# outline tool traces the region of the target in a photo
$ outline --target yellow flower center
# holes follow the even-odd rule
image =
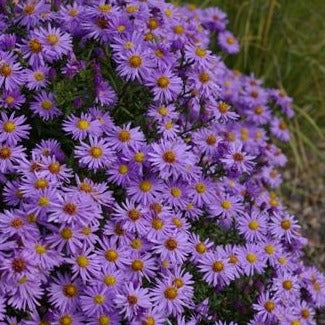
[[[89,227],[86,227],[82,228],[82,232],[81,230],[82,234],[83,234],[87,236],[91,234],[91,228]]]
[[[125,31],[126,30],[126,26],[124,25],[120,25],[116,28],[117,30],[117,31],[121,33]]]
[[[128,302],[130,305],[134,305],[137,304],[138,300],[137,296],[133,295],[129,295],[127,298]]]
[[[165,289],[164,294],[165,298],[169,300],[173,300],[177,297],[178,293],[178,290],[174,287],[169,287]]]
[[[138,11],[138,6],[134,5],[128,5],[126,8],[127,13],[134,13]]]
[[[125,164],[121,165],[120,164],[118,171],[119,173],[123,175],[127,174],[129,170],[127,165],[123,165]]]
[[[90,153],[93,158],[97,159],[102,157],[103,153],[103,152],[102,148],[97,146],[94,146],[90,148]]]
[[[135,162],[142,163],[144,161],[145,157],[144,153],[142,152],[138,152],[134,154],[134,158]]]
[[[73,233],[71,229],[69,228],[63,228],[60,233],[61,237],[66,240],[68,240],[72,238],[73,237]]]
[[[116,277],[113,275],[106,275],[103,280],[104,283],[108,286],[114,286],[116,283]]]
[[[166,107],[162,106],[158,108],[158,113],[163,116],[166,116],[168,113],[168,109]]]
[[[60,164],[59,164],[55,162],[51,163],[50,163],[48,167],[49,171],[53,174],[58,174],[60,172],[61,168]]]
[[[215,261],[212,266],[212,270],[215,272],[222,272],[224,269],[224,265],[222,261]]]
[[[115,262],[118,258],[119,256],[116,250],[112,249],[110,249],[105,252],[105,256],[106,260],[108,260],[110,262]]]
[[[255,106],[254,113],[257,115],[261,115],[264,111],[263,107],[261,106],[257,106],[256,108]]]
[[[232,208],[232,203],[228,200],[223,200],[221,203],[222,208],[228,210]]]
[[[23,219],[21,219],[17,217],[17,218],[12,219],[10,224],[12,228],[18,229],[22,227],[24,223],[22,220]]]
[[[178,228],[181,228],[183,225],[182,221],[178,218],[176,218],[176,217],[172,219],[173,224]]]
[[[143,260],[137,259],[133,261],[131,265],[131,269],[134,271],[139,271],[143,270],[144,266],[144,263],[141,261]]]
[[[174,26],[173,30],[175,34],[180,35],[184,33],[184,30],[183,26],[179,25],[175,25],[177,26]]]
[[[310,312],[306,309],[302,309],[300,315],[301,313],[301,315],[304,319],[308,319],[310,316]]]
[[[127,142],[131,140],[131,135],[129,131],[125,130],[121,130],[118,135],[118,139],[122,142]]]
[[[77,206],[73,203],[69,202],[71,203],[66,203],[63,207],[63,211],[68,214],[70,215],[74,215],[77,211]]]
[[[107,325],[111,324],[111,321],[109,316],[105,315],[101,315],[98,319],[98,321],[99,325]]]
[[[156,49],[155,51],[155,55],[159,58],[165,57],[164,56],[164,52],[159,49]]]
[[[30,39],[28,46],[29,44],[29,50],[30,48],[31,52],[35,53],[39,53],[41,52],[43,47],[40,41],[36,39],[32,39],[31,41]]]
[[[162,76],[158,78],[157,82],[157,86],[164,89],[168,87],[170,83],[169,79],[167,77],[163,76]]]
[[[141,215],[140,211],[139,211],[136,209],[132,209],[128,211],[128,216],[132,221],[136,221],[140,219]]]
[[[6,159],[10,158],[11,154],[11,152],[10,148],[6,147],[4,147],[0,149],[0,158],[2,159]]]
[[[73,323],[73,318],[69,315],[65,315],[61,317],[59,321],[60,323],[60,325],[72,325]]]
[[[11,133],[15,131],[16,127],[15,123],[11,121],[8,121],[4,123],[3,126],[3,130],[8,133]]]
[[[149,316],[141,322],[141,325],[155,325],[156,323],[155,319],[153,317]]]
[[[90,123],[86,120],[80,119],[77,123],[77,128],[81,130],[85,130],[89,129],[90,125]]]
[[[273,245],[269,244],[265,246],[264,250],[267,254],[271,255],[274,254],[275,251],[275,247]]]
[[[229,36],[226,40],[229,45],[231,45],[235,43],[235,39],[234,38],[230,36],[230,38]]]
[[[164,222],[159,218],[153,218],[151,222],[152,227],[156,230],[159,230],[163,228],[164,224]]]
[[[83,182],[81,184],[80,182],[79,189],[82,191],[88,193],[92,192],[92,187],[89,183]]]
[[[205,253],[207,249],[205,244],[201,242],[198,243],[198,245],[197,243],[195,247],[196,251],[200,254],[204,254]]]
[[[9,77],[11,75],[12,71],[11,67],[7,64],[2,64],[0,68],[0,75],[4,77]]]
[[[14,97],[13,97],[9,95],[9,96],[6,97],[5,100],[8,105],[12,104],[14,101],[15,100]]]
[[[100,4],[98,7],[99,11],[107,13],[107,12],[111,12],[112,8],[109,4]]]
[[[147,23],[147,27],[152,30],[156,29],[157,27],[158,29],[159,24],[158,20],[154,19],[155,18],[150,18],[148,22]]]
[[[39,71],[38,71],[33,74],[34,78],[37,82],[43,81],[45,78],[43,72]]]
[[[293,284],[291,280],[286,280],[282,282],[282,287],[286,290],[288,291],[292,289],[293,288]]]
[[[183,279],[179,278],[175,278],[172,282],[173,285],[178,289],[179,289],[184,286],[184,282]]]
[[[63,291],[64,295],[70,298],[77,296],[78,292],[78,288],[75,285],[71,284],[67,284],[63,287]]]
[[[175,162],[176,161],[176,157],[175,153],[171,150],[167,150],[169,151],[164,152],[163,156],[163,160],[167,163],[171,163],[170,164]]]
[[[206,185],[203,183],[198,183],[195,185],[195,189],[198,194],[202,194],[206,192]]]
[[[128,61],[130,66],[133,68],[139,68],[142,64],[142,58],[138,55],[132,55],[129,59]]]
[[[246,260],[250,263],[252,264],[256,262],[257,261],[257,257],[256,255],[252,253],[248,253],[246,256]]]
[[[79,12],[76,8],[72,8],[68,13],[71,17],[76,17],[79,13]]]
[[[53,46],[58,44],[59,42],[59,37],[57,35],[53,34],[48,34],[46,38],[47,40],[50,44],[51,45]]]
[[[46,247],[45,246],[40,244],[36,244],[34,248],[35,248],[35,252],[40,255],[42,255],[46,253],[47,251]]]
[[[238,162],[240,162],[244,160],[244,158],[243,154],[242,154],[238,152],[237,152],[233,154],[233,159]]]
[[[177,198],[181,196],[182,192],[181,189],[180,189],[176,187],[172,187],[171,189],[171,193],[173,197]]]
[[[205,57],[207,53],[205,49],[201,47],[197,47],[195,51],[196,56],[201,57],[201,58]]]
[[[269,312],[271,312],[275,309],[275,305],[273,301],[266,301],[264,305],[265,310]]]
[[[255,220],[253,220],[249,222],[248,226],[250,230],[256,231],[259,227],[259,222]]]
[[[44,196],[41,196],[38,201],[38,205],[42,207],[44,207],[48,205],[49,205],[50,201],[48,197]]]
[[[137,249],[137,250],[141,248],[142,247],[142,243],[141,239],[137,238],[132,240],[130,245],[133,249]]]
[[[146,193],[151,191],[152,187],[152,185],[150,181],[146,180],[145,180],[141,182],[139,186],[139,187],[141,191]]]
[[[94,299],[94,303],[97,304],[101,305],[102,304],[105,302],[105,296],[103,295],[95,295],[93,301]]]
[[[202,83],[206,83],[210,80],[210,76],[209,73],[205,72],[201,73],[199,75],[199,81]]]
[[[78,255],[77,261],[76,259],[78,265],[83,268],[87,267],[89,265],[89,261],[87,257],[88,256],[81,255],[79,257]]]
[[[35,9],[35,5],[33,4],[28,4],[24,7],[23,12],[27,15],[32,15],[30,14],[34,13]]]
[[[291,227],[291,221],[289,220],[282,220],[281,223],[281,228],[285,230],[289,230]]]
[[[206,139],[206,143],[209,145],[215,145],[217,141],[217,139],[214,135],[210,134],[212,135],[208,135]]]
[[[53,104],[52,101],[47,99],[48,100],[43,100],[41,104],[41,107],[45,110],[49,110],[53,108]]]
[[[176,240],[172,238],[170,238],[166,240],[165,243],[165,247],[169,250],[171,251],[176,249],[178,246],[178,244]]]

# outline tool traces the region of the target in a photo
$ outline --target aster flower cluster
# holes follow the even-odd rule
[[[0,2],[0,178],[2,197],[0,220],[0,319],[4,324],[103,325],[128,324],[141,325],[186,324],[262,324],[314,325],[315,310],[325,305],[325,277],[316,268],[303,264],[303,248],[307,243],[294,216],[287,211],[275,189],[283,182],[279,169],[286,164],[286,158],[274,140],[288,141],[290,137],[286,121],[293,116],[292,100],[283,90],[265,88],[261,80],[229,69],[217,53],[236,54],[240,44],[227,28],[227,15],[217,8],[197,9],[193,6],[178,7],[160,0],[92,0],[58,1],[37,0],[9,1]],[[211,39],[215,40],[216,49],[209,48]]]

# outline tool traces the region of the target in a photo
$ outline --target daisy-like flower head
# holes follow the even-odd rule
[[[235,54],[239,52],[240,46],[239,48],[239,43],[238,41],[231,32],[227,31],[223,31],[218,34],[218,41],[221,48],[227,53],[231,54]]]
[[[115,158],[109,144],[106,139],[95,137],[89,137],[89,144],[85,142],[81,142],[81,145],[75,147],[75,155],[79,160],[80,165],[96,171],[101,168],[108,167],[112,162]]]
[[[263,272],[266,266],[266,260],[265,256],[261,253],[261,249],[259,245],[255,244],[248,244],[244,247],[243,247],[238,257],[242,268],[244,273],[247,275],[251,275],[256,273],[258,274]]]
[[[131,281],[129,284],[125,284],[120,293],[116,295],[116,297],[114,301],[115,303],[123,313],[128,320],[132,320],[133,316],[138,315],[141,310],[149,308],[152,306],[151,299],[148,289],[145,289],[139,286],[135,286]]]
[[[34,97],[35,101],[31,103],[30,108],[34,114],[35,114],[39,115],[42,119],[46,121],[54,118],[62,114],[60,110],[57,106],[55,98],[53,94],[51,93],[47,93],[46,91],[42,91]]]
[[[147,76],[145,82],[147,86],[151,88],[154,96],[154,99],[159,102],[166,103],[170,102],[173,100],[181,93],[183,84],[181,78],[177,77],[171,70],[172,69],[168,69],[159,70]]]

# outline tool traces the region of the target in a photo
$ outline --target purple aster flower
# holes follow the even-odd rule
[[[150,295],[148,290],[135,285],[131,281],[131,283],[125,285],[122,289],[116,296],[114,300],[115,303],[128,320],[131,320],[135,316],[141,315],[144,310],[151,307]]]
[[[231,54],[235,54],[239,52],[239,44],[238,40],[234,37],[232,33],[228,31],[223,31],[218,34],[218,42],[221,48],[227,53]]]
[[[90,197],[82,193],[74,192],[66,194],[57,194],[57,198],[56,202],[52,203],[48,211],[48,220],[67,224],[79,224],[85,226],[89,224],[93,220],[94,216],[99,217],[101,214],[101,210],[100,206],[96,204]]]
[[[17,62],[17,58],[15,54],[6,52],[0,52],[0,87],[2,87],[6,90],[12,91],[13,90],[18,86],[22,85],[24,81],[24,77],[20,63]]]
[[[38,66],[40,67],[36,67],[33,69],[26,69],[24,70],[25,74],[24,76],[25,76],[26,87],[31,90],[39,90],[46,87],[47,86],[49,82],[48,77],[50,68],[47,66]]]
[[[56,28],[49,25],[48,24],[47,28],[40,28],[38,33],[40,40],[44,47],[44,53],[49,61],[57,60],[61,58],[65,55],[72,51],[72,43],[70,35],[61,31],[60,28]]]
[[[144,141],[144,136],[139,127],[131,128],[131,124],[129,123],[121,127],[115,126],[108,132],[108,139],[112,148],[116,150],[124,150],[137,145],[141,145]]]
[[[154,258],[149,254],[142,255],[138,254],[133,254],[128,260],[126,264],[125,272],[126,278],[129,278],[129,280],[134,282],[135,283],[142,283],[142,279],[144,278],[148,280],[148,281],[156,275],[156,262]]]
[[[113,298],[112,294],[108,291],[107,287],[101,286],[88,287],[86,292],[80,298],[80,303],[82,311],[88,315],[91,316],[95,314],[97,315],[104,314],[109,311],[112,307],[112,298]]]
[[[59,310],[54,312],[52,317],[51,322],[54,325],[63,325],[61,324],[77,325],[82,324],[85,319],[85,317],[80,313],[75,311],[69,310],[71,311],[65,311]]]
[[[48,289],[49,296],[49,300],[53,305],[55,307],[60,310],[65,311],[74,310],[80,302],[80,292],[82,289],[82,284],[80,279],[72,280],[70,275],[66,274],[57,273],[55,278],[53,278]]]
[[[0,99],[0,105],[5,108],[10,109],[15,109],[19,110],[21,107],[21,105],[25,103],[25,97],[20,92],[17,88],[12,91],[4,91]]]
[[[157,306],[157,310],[163,312],[167,316],[171,315],[175,316],[181,314],[185,307],[189,307],[187,300],[186,290],[185,293],[182,288],[178,288],[174,285],[170,279],[162,279],[164,280],[157,279],[155,288],[151,289],[152,302]]]
[[[158,171],[163,179],[166,179],[171,176],[175,179],[184,174],[189,166],[194,166],[195,161],[195,157],[189,153],[189,147],[184,143],[180,141],[166,142],[168,141],[163,141],[160,143],[156,143],[152,144],[151,149],[153,150],[148,152],[149,160],[154,169]]]
[[[278,275],[277,277],[272,280],[273,284],[272,289],[273,289],[275,293],[275,297],[281,298],[284,301],[294,302],[298,300],[300,296],[300,286],[298,281],[298,277],[288,273],[284,272],[282,275]]]
[[[253,308],[257,311],[257,316],[264,322],[274,322],[277,318],[278,310],[280,305],[280,301],[279,299],[275,297],[271,297],[270,293],[271,292],[267,291],[263,293],[259,296],[256,304],[253,304]]]
[[[100,269],[99,259],[97,254],[91,254],[92,250],[91,248],[87,249],[83,248],[80,253],[73,256],[65,259],[66,262],[71,265],[72,273],[72,279],[76,279],[79,275],[83,281],[88,281],[92,278],[98,276]]]
[[[284,239],[289,243],[296,238],[300,236],[300,226],[299,226],[297,221],[293,216],[288,214],[289,213],[275,213],[272,217],[271,223],[269,227],[271,232],[274,237],[280,239]]]
[[[24,26],[29,29],[35,27],[38,23],[44,19],[41,14],[44,12],[51,10],[48,4],[45,4],[43,0],[36,2],[34,0],[30,0],[25,2],[18,5],[16,9],[17,13],[17,15],[15,19],[15,21],[19,22],[20,25]]]
[[[211,114],[211,115],[217,119],[222,123],[225,123],[231,121],[238,120],[240,116],[236,112],[232,111],[231,110],[231,105],[223,101],[212,101],[207,104],[207,108]]]
[[[24,124],[25,120],[26,122],[26,117],[24,116],[15,117],[15,113],[12,113],[9,117],[3,112],[1,112],[0,127],[1,131],[2,131],[0,135],[0,141],[8,143],[10,145],[16,145],[21,139],[25,139],[29,136],[29,131],[31,128],[28,124]]]
[[[260,246],[256,244],[247,244],[241,251],[238,257],[242,268],[244,273],[249,276],[249,275],[253,275],[255,273],[262,273],[266,266],[266,260],[265,255],[262,254]]]
[[[183,84],[181,78],[177,77],[171,70],[172,69],[166,68],[168,69],[159,70],[145,77],[145,84],[152,89],[153,94],[156,101],[165,102],[169,102],[173,100],[181,93]]]
[[[63,130],[67,132],[68,133],[72,134],[72,138],[75,140],[79,140],[79,141],[83,140],[88,136],[97,136],[101,135],[100,123],[89,114],[81,113],[81,117],[77,117],[73,114],[68,117],[68,119],[63,122]]]
[[[233,265],[229,262],[228,257],[220,251],[220,253],[218,250],[214,252],[209,252],[201,256],[201,257],[198,261],[198,267],[201,273],[203,273],[203,278],[207,283],[216,287],[220,290],[222,288],[230,283],[234,278],[234,269]]]
[[[137,202],[145,204],[152,203],[159,194],[163,191],[163,187],[162,182],[160,179],[152,177],[144,178],[140,177],[142,178],[137,178],[131,181],[127,189],[127,193],[130,197],[132,199]]]
[[[57,107],[56,101],[54,96],[52,93],[48,93],[44,91],[42,91],[34,97],[35,101],[31,103],[30,108],[33,112],[35,114],[39,115],[42,119],[46,121],[50,119],[52,119],[62,114],[61,113],[61,112]]]
[[[229,219],[231,220],[239,214],[243,214],[243,206],[241,198],[237,196],[226,194],[225,193],[216,198],[215,202],[211,205],[210,209],[213,213],[214,215],[219,216],[224,219]]]
[[[48,243],[54,248],[56,248],[60,252],[66,250],[70,254],[74,254],[81,249],[82,245],[82,235],[78,228],[61,225],[60,228],[52,228],[52,234],[46,237],[46,242]]]
[[[231,143],[228,153],[221,160],[225,165],[228,169],[234,168],[240,172],[243,173],[245,172],[250,173],[255,163],[252,161],[256,158],[255,157],[250,155],[243,151],[243,147],[241,143],[237,142],[233,143]]]
[[[178,263],[183,262],[186,258],[190,251],[190,245],[188,241],[188,235],[181,232],[174,232],[163,236],[159,239],[153,241],[155,245],[154,249],[155,253],[160,254],[161,260],[166,260],[164,259],[170,260],[174,263]]]
[[[216,199],[216,184],[212,182],[207,178],[202,178],[195,182],[194,182],[189,190],[188,194],[194,204],[201,208],[204,204],[208,206],[213,203]]]
[[[5,143],[0,143],[0,172],[3,173],[7,173],[13,171],[14,167],[14,165],[20,161],[21,160],[25,158],[24,150],[26,150],[21,146],[10,146]]]
[[[145,235],[148,229],[148,221],[144,218],[146,210],[140,205],[136,205],[133,201],[126,200],[126,202],[121,204],[121,206],[117,205],[115,207],[113,215],[114,219],[123,224],[126,230],[131,232],[138,233],[141,235]]]
[[[243,235],[248,242],[261,242],[265,238],[267,227],[267,214],[260,211],[256,209],[252,209],[251,213],[242,215],[237,219],[238,223],[238,229],[239,233],[243,234]]]
[[[75,146],[75,156],[79,159],[79,163],[82,167],[86,167],[95,171],[101,168],[107,167],[111,164],[114,159],[112,156],[113,154],[108,143],[105,139],[101,139],[96,137],[89,137],[89,144],[82,142],[80,146]]]
[[[107,81],[103,80],[101,82],[96,85],[95,92],[95,103],[99,104],[102,106],[113,106],[116,104],[117,100],[117,94]]]
[[[151,65],[148,53],[140,46],[135,46],[137,47],[133,47],[126,52],[120,52],[115,54],[114,58],[118,65],[117,68],[117,72],[120,76],[124,77],[128,80],[133,80],[137,79],[139,82],[144,76],[148,75],[151,67]]]
[[[274,117],[271,123],[271,131],[274,136],[283,141],[289,141],[290,137],[290,133],[288,129],[288,126],[285,121]]]

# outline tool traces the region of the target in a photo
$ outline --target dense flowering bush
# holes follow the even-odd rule
[[[4,324],[51,324],[55,325],[98,324],[160,325],[165,324],[277,324],[300,325],[314,324],[315,309],[325,304],[325,278],[317,269],[303,264],[303,249],[306,244],[296,219],[284,207],[274,190],[283,180],[277,169],[285,165],[287,159],[275,143],[276,139],[287,141],[290,137],[285,120],[293,116],[290,97],[282,90],[264,88],[260,80],[228,69],[221,58],[209,49],[210,40],[213,48],[231,54],[239,51],[238,40],[226,29],[227,16],[217,8],[196,9],[192,6],[176,7],[161,0],[113,0],[109,2],[100,0],[50,1],[37,0],[11,1],[1,1],[0,31],[0,175],[2,196],[0,222],[0,318]]]

